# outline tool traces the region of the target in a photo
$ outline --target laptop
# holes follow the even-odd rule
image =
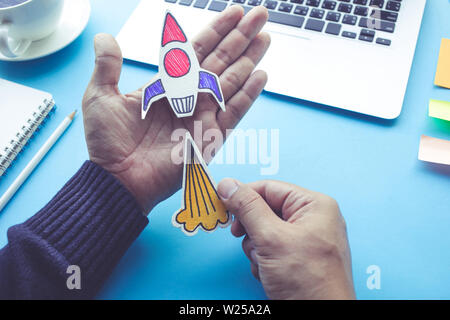
[[[272,41],[271,46],[258,68],[267,71],[269,78],[265,90],[270,92],[386,119],[393,119],[399,116],[402,107],[426,1],[425,0],[232,0],[142,0],[116,38],[122,49],[124,58],[158,66],[161,34],[165,10],[170,10],[177,18],[190,40],[217,14],[232,5],[242,5],[246,13],[257,5],[263,5],[269,10],[269,21],[264,30],[270,33]]]

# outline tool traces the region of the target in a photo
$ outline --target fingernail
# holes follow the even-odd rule
[[[221,198],[225,200],[230,199],[234,193],[238,190],[239,187],[236,181],[236,180],[229,178],[224,178],[219,184],[218,188],[218,192]]]
[[[257,264],[258,263],[257,258],[256,252],[255,249],[252,249],[250,252],[250,256],[253,263]]]
[[[100,36],[98,33],[96,36],[95,34],[94,41],[94,52],[97,57],[98,53],[98,46],[99,46],[98,42],[100,41],[99,38],[100,40]]]

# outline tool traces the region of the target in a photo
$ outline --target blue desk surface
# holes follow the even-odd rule
[[[396,121],[385,121],[266,93],[259,98],[239,126],[243,128],[280,128],[280,171],[271,178],[288,181],[336,197],[347,221],[353,260],[353,271],[357,296],[364,299],[381,299],[450,298],[450,168],[428,165],[417,160],[419,140],[421,133],[450,140],[450,123],[427,117],[427,103],[430,98],[450,101],[450,90],[435,87],[433,83],[441,37],[450,38],[450,3],[446,0],[432,0],[427,3],[402,114]],[[171,216],[180,206],[181,196],[179,192],[151,212],[149,225],[125,255],[100,293],[99,298],[114,299],[261,299],[266,297],[261,286],[251,275],[248,261],[241,249],[241,240],[233,238],[228,229],[209,234],[200,231],[195,237],[188,237],[171,225]],[[20,63],[0,63],[0,77],[52,92],[58,106],[56,113],[21,156],[5,178],[0,179],[0,194],[4,191],[65,116],[75,108],[81,111],[81,99],[93,69],[94,57],[92,43],[95,33],[104,32],[116,35],[139,1],[92,1],[93,9],[91,19],[84,33],[72,44],[60,52],[39,60]],[[87,158],[81,113],[72,126],[55,146],[0,215],[0,246],[7,244],[6,232],[9,227],[25,220],[43,206],[74,173]],[[126,62],[123,68],[120,87],[123,92],[130,91],[147,82],[155,72],[155,68]],[[248,182],[262,179],[258,165],[211,165],[211,171],[217,182],[228,175]],[[366,268],[377,264],[381,269],[381,290],[368,290]]]

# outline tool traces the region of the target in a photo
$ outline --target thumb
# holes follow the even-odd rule
[[[279,223],[279,219],[266,202],[257,192],[248,186],[241,183],[234,179],[226,178],[219,183],[218,188],[218,192],[223,202],[229,211],[233,213],[239,220],[245,229],[250,238],[253,238],[263,236],[266,231],[273,228],[274,224]]]
[[[97,34],[94,39],[95,57],[96,55],[95,64],[95,68],[89,85],[99,87],[104,87],[104,89],[117,91],[117,86],[119,81],[122,65],[122,54],[119,46],[113,36],[108,34]]]

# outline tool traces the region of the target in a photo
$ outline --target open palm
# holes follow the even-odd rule
[[[253,72],[255,67],[269,47],[270,39],[268,35],[260,32],[267,19],[267,12],[265,8],[257,7],[244,16],[242,7],[232,6],[222,13],[205,29],[200,33],[192,43],[202,68],[216,73],[219,77],[226,104],[226,112],[222,112],[212,97],[200,93],[193,117],[177,118],[165,99],[153,104],[145,119],[141,120],[141,106],[142,88],[129,94],[121,94],[118,89],[118,83],[122,66],[122,57],[120,49],[112,36],[104,34],[97,35],[95,39],[96,65],[92,78],[83,98],[83,112],[86,138],[90,159],[117,177],[133,194],[147,213],[158,203],[173,194],[181,185],[182,166],[172,163],[171,158],[172,148],[180,142],[170,140],[174,129],[184,129],[193,132],[194,121],[202,121],[202,130],[219,129],[224,133],[226,129],[234,128],[261,92],[267,80],[266,74],[262,71]]]

